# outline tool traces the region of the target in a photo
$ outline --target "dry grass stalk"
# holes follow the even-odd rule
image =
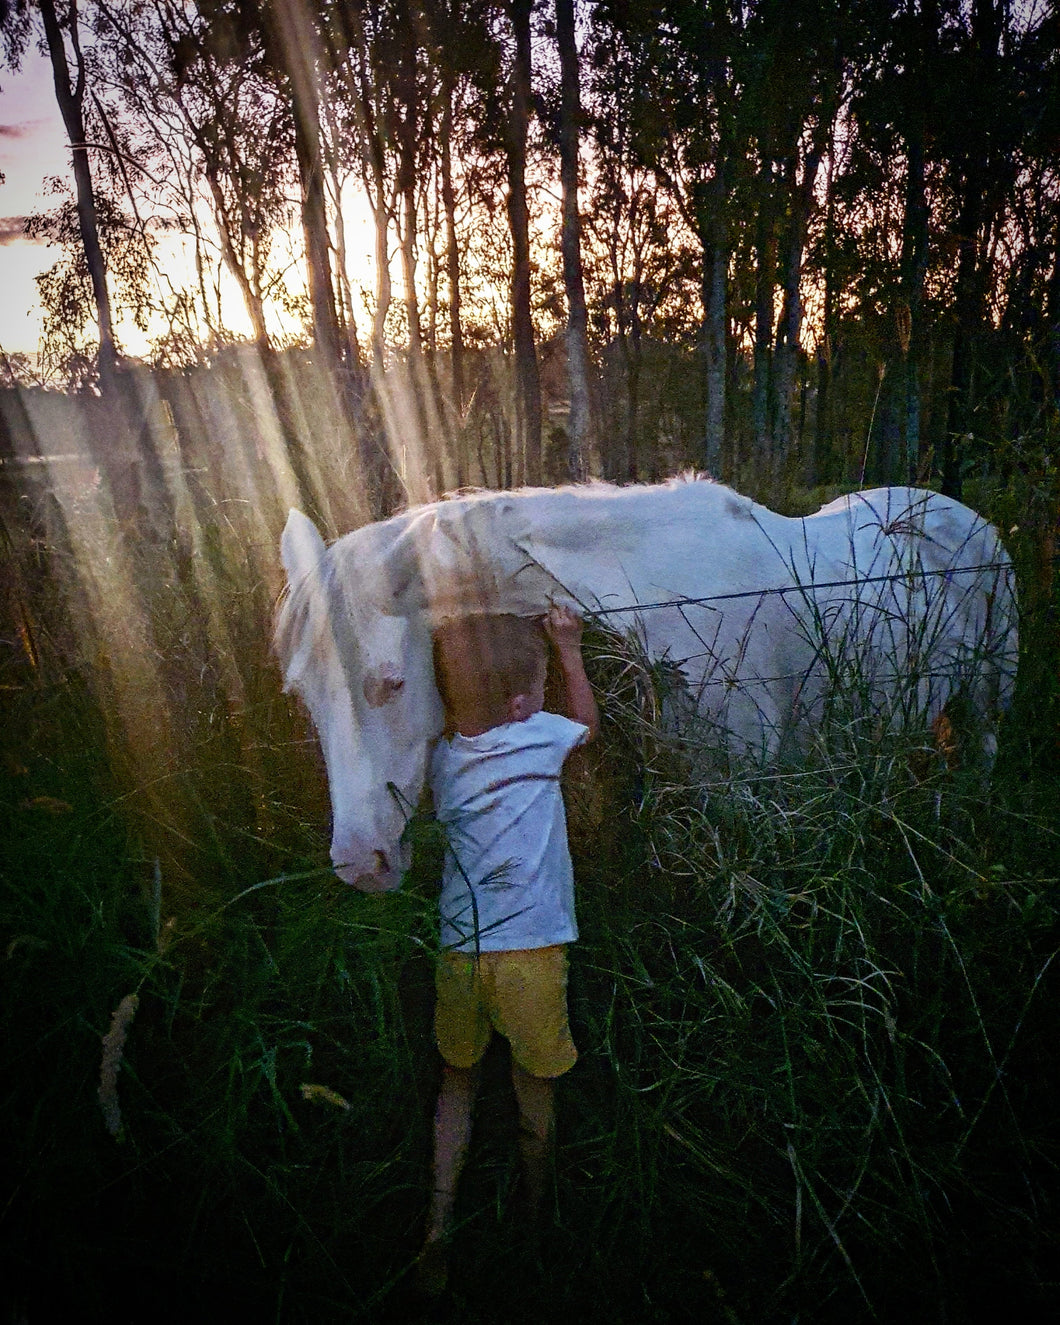
[[[117,1089],[117,1081],[129,1029],[138,1007],[138,995],[134,993],[125,996],[113,1013],[110,1028],[102,1038],[103,1049],[98,1096],[108,1132],[116,1138],[123,1127]]]
[[[348,1101],[338,1093],[327,1087],[316,1083],[303,1083],[300,1088],[302,1097],[305,1101],[313,1103],[325,1103],[347,1111],[351,1108]]]

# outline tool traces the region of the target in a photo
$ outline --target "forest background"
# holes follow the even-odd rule
[[[659,720],[671,676],[604,631],[587,648],[606,719],[598,767],[569,789],[584,931],[571,979],[575,1031],[585,1051],[564,1106],[550,1288],[557,1314],[592,1320],[963,1320],[1046,1313],[1057,1301],[1057,786],[1057,441],[1060,434],[1060,26],[1055,3],[960,0],[431,1],[0,0],[4,62],[13,68],[33,41],[47,51],[71,148],[71,178],[26,226],[62,251],[41,280],[42,352],[0,357],[0,511],[3,521],[3,1000],[5,1175],[2,1279],[14,1318],[163,1319],[219,1307],[251,1319],[409,1318],[401,1288],[420,1230],[434,1068],[429,1029],[436,842],[414,819],[418,863],[401,896],[371,900],[338,889],[327,865],[325,778],[305,716],[283,695],[268,645],[287,507],[305,509],[329,536],[464,485],[653,480],[692,467],[795,515],[857,486],[914,481],[959,496],[998,524],[1017,565],[1021,597],[1021,677],[990,793],[838,702],[819,766],[771,780],[734,767],[723,786],[690,787]],[[498,1090],[487,1088],[482,1155],[469,1168],[451,1318],[540,1320],[539,1279],[521,1253]],[[367,210],[376,244],[370,270],[347,243],[352,217]]]
[[[444,487],[582,477],[657,478],[689,465],[737,482],[745,466],[813,484],[934,480],[955,496],[976,467],[1044,466],[1043,420],[1055,398],[1058,352],[1057,13],[1046,3],[592,4],[417,4],[386,5],[100,3],[68,9],[7,3],[3,37],[9,64],[35,39],[50,52],[74,170],[56,209],[26,218],[27,231],[62,245],[63,258],[39,280],[45,323],[40,362],[6,356],[7,380],[103,390],[124,363],[115,328],[125,318],[150,345],[141,360],[167,380],[200,376],[240,343],[266,361],[311,362],[329,384],[338,426],[356,438],[376,514]],[[353,194],[375,225],[374,271],[350,261],[344,233]],[[397,435],[381,382],[399,364],[413,389]],[[230,331],[235,291],[250,342]]]

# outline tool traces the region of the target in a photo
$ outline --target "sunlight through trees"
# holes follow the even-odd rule
[[[953,494],[1003,435],[1024,437],[1056,395],[1060,193],[1055,168],[1057,77],[1054,7],[1043,3],[800,3],[612,4],[413,0],[334,4],[318,0],[93,0],[78,6],[18,0],[4,8],[5,61],[14,66],[29,40],[45,39],[73,152],[75,195],[27,224],[64,250],[59,263],[38,282],[46,320],[39,371],[52,386],[105,385],[120,359],[113,308],[147,331],[147,363],[173,369],[201,363],[247,334],[263,353],[309,347],[346,414],[397,364],[414,392],[401,423],[430,483],[537,481],[593,472],[621,478],[654,477],[684,463],[733,477],[748,463],[810,482],[936,478]],[[348,246],[351,215],[369,216],[376,236],[370,266]],[[33,376],[30,366],[6,359],[8,378]]]

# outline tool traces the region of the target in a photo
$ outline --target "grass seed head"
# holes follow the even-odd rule
[[[119,1136],[122,1126],[122,1121],[117,1088],[118,1073],[122,1062],[127,1035],[138,1006],[138,995],[133,993],[125,996],[113,1013],[109,1030],[102,1037],[103,1049],[98,1096],[107,1130],[115,1139]]]

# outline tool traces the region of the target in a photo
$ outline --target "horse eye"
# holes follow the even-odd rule
[[[376,671],[365,676],[363,686],[364,698],[370,706],[374,708],[382,707],[395,697],[404,685],[404,678],[384,671],[380,672]]]

